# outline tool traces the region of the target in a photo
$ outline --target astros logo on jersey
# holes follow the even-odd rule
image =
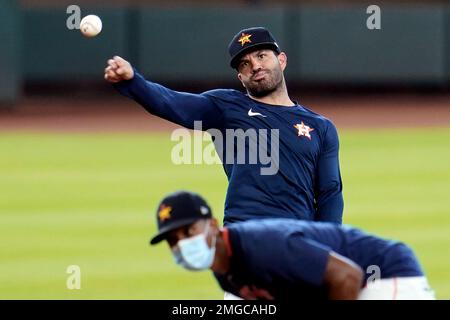
[[[165,206],[164,204],[162,205],[161,205],[159,209],[158,216],[160,220],[160,221],[164,221],[169,219],[171,218],[171,214],[172,207],[168,206]]]
[[[294,129],[295,127],[298,131],[298,136],[304,136],[311,140],[311,137],[310,132],[314,131],[314,129],[304,124],[302,120],[301,124],[298,124],[294,125]]]
[[[253,35],[249,34],[242,33],[240,38],[238,39],[238,42],[242,43],[241,44],[241,46],[243,46],[247,43],[251,43],[250,37]]]

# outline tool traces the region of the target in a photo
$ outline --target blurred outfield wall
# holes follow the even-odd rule
[[[23,43],[21,33],[20,14],[17,2],[13,0],[0,0],[0,84],[0,106],[2,103],[11,104],[16,100],[20,93],[21,79],[20,65],[21,59],[21,54],[20,50]]]
[[[66,26],[67,17],[66,6],[20,7],[14,0],[1,0],[0,36],[2,45],[0,64],[4,74],[0,81],[0,101],[12,102],[19,96],[22,83],[103,81],[103,71],[106,59],[115,54],[121,55],[128,59],[143,73],[155,81],[174,82],[191,85],[196,82],[217,82],[235,84],[235,72],[228,67],[227,45],[233,35],[243,27],[262,25],[269,28],[289,57],[287,79],[293,83],[379,86],[400,85],[421,85],[438,88],[450,88],[450,6],[436,4],[428,5],[381,6],[381,30],[370,30],[366,27],[367,7],[362,5],[331,6],[327,5],[242,6],[204,7],[200,6],[182,7],[120,6],[82,7],[82,16],[92,13],[99,15],[103,21],[103,31],[98,37],[91,39],[84,38],[77,30],[69,30]]]

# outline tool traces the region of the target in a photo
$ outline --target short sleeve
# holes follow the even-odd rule
[[[300,232],[294,232],[287,236],[285,235],[283,241],[268,243],[264,254],[261,252],[255,260],[259,260],[259,267],[255,265],[255,269],[260,269],[259,272],[266,275],[267,279],[294,284],[298,283],[300,285],[306,284],[320,288],[322,284],[331,249],[313,240],[307,238]]]

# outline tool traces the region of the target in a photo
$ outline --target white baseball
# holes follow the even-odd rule
[[[80,30],[84,36],[89,37],[93,37],[97,35],[101,32],[102,28],[102,22],[100,18],[98,16],[94,15],[87,15],[81,20],[80,25]]]

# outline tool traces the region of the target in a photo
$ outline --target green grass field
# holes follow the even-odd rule
[[[182,188],[200,192],[208,199],[218,218],[222,220],[223,200],[227,184],[221,165],[173,165],[169,159],[172,145],[169,134],[138,135],[124,134],[1,134],[0,136],[0,299],[222,299],[223,295],[209,272],[190,273],[176,266],[165,244],[154,247],[148,245],[149,238],[155,231],[154,211],[159,200],[164,194]],[[419,257],[431,283],[439,299],[450,299],[450,160],[450,129],[416,129],[364,131],[352,130],[341,130],[341,166],[344,183],[345,210],[344,222],[387,237],[400,239],[411,245]],[[66,285],[68,265],[78,265],[81,269],[81,290],[68,290]]]

